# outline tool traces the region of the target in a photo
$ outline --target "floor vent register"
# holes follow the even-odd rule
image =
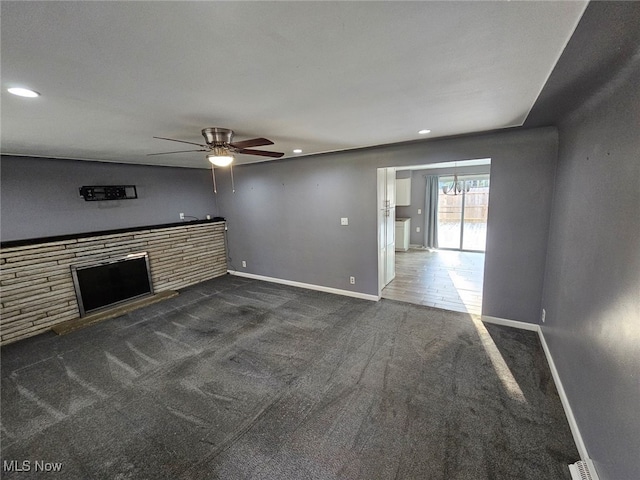
[[[572,480],[599,480],[592,461],[591,459],[587,459],[584,461],[580,461],[568,466],[571,474]]]

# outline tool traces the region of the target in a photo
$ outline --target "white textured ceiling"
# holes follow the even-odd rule
[[[1,2],[2,153],[9,154],[196,167],[207,167],[203,152],[149,157],[148,153],[181,150],[189,146],[151,138],[161,136],[202,143],[201,128],[222,127],[234,129],[237,141],[258,136],[270,138],[275,144],[265,148],[294,156],[293,148],[303,149],[303,155],[420,139],[417,130],[431,128],[430,138],[522,125],[586,7],[586,2],[143,2]],[[37,99],[16,98],[5,91],[10,86],[27,86],[43,94]],[[240,155],[237,163],[260,161],[265,158]]]

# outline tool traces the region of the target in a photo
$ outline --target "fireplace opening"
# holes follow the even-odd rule
[[[86,266],[71,266],[75,290],[81,317],[89,313],[105,309],[124,302],[146,296],[153,295],[153,288],[150,274],[148,252],[142,252],[128,255],[126,257],[113,259]]]

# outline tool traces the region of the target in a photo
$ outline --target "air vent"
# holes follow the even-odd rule
[[[596,473],[593,463],[591,459],[587,459],[584,461],[579,461],[574,464],[568,466],[571,474],[572,480],[600,480]]]

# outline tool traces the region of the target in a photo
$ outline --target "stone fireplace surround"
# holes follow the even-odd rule
[[[0,251],[0,346],[50,330],[52,326],[80,317],[71,272],[71,266],[85,265],[140,252],[148,252],[153,287],[156,293],[183,288],[227,273],[225,237],[225,222],[208,220],[165,225],[141,227],[30,240],[3,242]]]

